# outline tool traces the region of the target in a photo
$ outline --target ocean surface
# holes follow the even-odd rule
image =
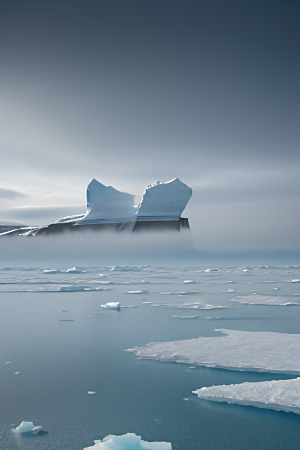
[[[187,365],[139,359],[134,355],[123,350],[156,341],[168,341],[220,335],[216,329],[300,333],[300,266],[207,267],[201,266],[82,266],[74,268],[66,266],[0,267],[0,306],[1,372],[0,407],[1,415],[0,448],[4,450],[81,450],[109,434],[135,433],[147,441],[170,441],[173,449],[184,450],[278,450],[300,450],[300,416],[297,414],[210,401],[200,399],[191,392],[205,386],[294,378],[298,375],[229,370],[203,367],[191,368]],[[290,305],[262,304],[246,304],[231,301],[234,297],[252,294],[275,299],[284,297]],[[14,433],[10,431],[23,421],[30,421],[44,428],[38,435]],[[120,310],[105,309],[100,306],[110,302],[120,302]],[[88,391],[97,392],[89,396]]]

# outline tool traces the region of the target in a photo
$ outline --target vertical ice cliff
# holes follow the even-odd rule
[[[138,220],[147,221],[151,221],[155,220],[162,221],[166,220],[167,221],[178,220],[186,206],[192,194],[192,189],[182,182],[177,178],[165,183],[157,182],[156,184],[148,186],[143,196],[142,202],[140,203],[138,213]]]

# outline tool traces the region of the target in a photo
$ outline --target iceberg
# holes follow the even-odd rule
[[[133,449],[140,450],[172,450],[171,444],[166,442],[151,442],[143,441],[140,436],[138,436],[134,433],[128,433],[120,436],[110,435],[106,436],[103,440],[96,440],[94,445],[90,447],[87,447],[83,450],[92,450],[90,449],[99,450],[129,450]]]
[[[103,305],[100,306],[104,308],[106,309],[110,309],[119,310],[120,308],[120,302],[109,302]]]
[[[225,402],[246,405],[250,405],[262,408],[266,408],[296,413],[300,415],[300,378],[288,380],[278,380],[258,382],[246,382],[239,384],[205,387],[192,392],[200,398],[220,402]]]
[[[180,217],[192,194],[192,189],[176,178],[165,183],[158,182],[147,187],[140,205],[135,205],[135,195],[117,190],[111,186],[106,186],[95,179],[88,184],[86,192],[87,204],[87,210],[85,214],[64,217],[46,226],[20,228],[9,231],[10,235],[17,234],[24,236],[46,235],[65,231],[94,230],[136,231],[147,230],[175,230],[179,231],[183,228],[189,229],[188,219]],[[81,273],[74,268],[66,271],[72,273]],[[6,231],[0,235],[7,235]]]
[[[238,296],[231,300],[231,301],[245,304],[268,305],[276,305],[280,306],[295,305],[300,305],[300,302],[296,300],[292,300],[288,297],[271,296],[267,296],[263,295],[254,294],[252,295],[242,296]]]
[[[124,351],[135,353],[139,358],[152,359],[158,360],[164,362],[175,362],[224,369],[269,372],[296,373],[300,373],[300,334],[295,334],[268,332],[254,332],[220,329],[216,329],[224,336],[212,337],[201,337],[193,339],[165,342],[153,342],[141,347],[135,347]]]
[[[14,429],[12,429],[13,432],[18,433],[24,433],[33,432],[31,433],[36,434],[43,428],[40,426],[36,426],[31,422],[22,421],[20,425]]]

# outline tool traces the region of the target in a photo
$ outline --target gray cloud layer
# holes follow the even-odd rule
[[[209,1],[158,1],[122,0],[98,1],[68,0],[46,2],[13,0],[1,2],[0,45],[2,114],[0,140],[1,161],[0,174],[1,183],[29,197],[11,197],[17,209],[8,208],[6,200],[1,216],[22,221],[32,213],[32,220],[54,220],[58,206],[69,205],[68,213],[78,213],[77,205],[84,204],[84,189],[93,177],[106,184],[136,194],[138,202],[146,186],[157,180],[166,181],[178,176],[195,190],[186,214],[199,219],[205,214],[207,246],[215,247],[214,235],[207,231],[219,224],[215,232],[231,245],[238,247],[231,232],[247,216],[261,211],[262,223],[252,223],[253,242],[260,242],[260,230],[278,210],[284,204],[285,215],[294,217],[293,208],[299,208],[299,175],[300,171],[299,132],[299,32],[298,19],[300,4],[296,1],[256,0],[249,2],[215,0]],[[288,234],[285,221],[272,241],[273,246],[283,242],[290,248],[300,227],[294,219]],[[218,220],[223,213],[222,205],[235,203],[236,222]],[[196,242],[202,242],[203,232],[196,221],[193,227]],[[242,250],[250,243],[246,232],[238,243]],[[48,197],[59,190],[60,198]],[[214,205],[214,218],[210,213],[210,205]],[[72,192],[79,195],[71,199]]]

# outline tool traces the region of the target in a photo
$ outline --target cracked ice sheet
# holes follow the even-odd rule
[[[138,357],[148,359],[153,359],[165,362],[174,362],[211,367],[235,370],[244,370],[268,372],[300,373],[300,334],[294,334],[267,332],[254,332],[221,329],[217,330],[225,335],[217,337],[201,337],[194,339],[175,341],[150,343],[142,347],[135,347],[126,351],[135,353]]]
[[[296,300],[292,299],[288,297],[270,296],[260,295],[255,294],[251,295],[243,296],[238,296],[231,300],[232,301],[241,303],[245,304],[268,305],[277,305],[281,306],[294,305],[300,305],[300,302]]]
[[[258,407],[292,412],[300,414],[300,378],[289,380],[280,380],[257,382],[245,382],[241,384],[237,384],[218,386],[204,387],[193,392],[200,398],[213,401],[233,403],[237,404],[254,406]]]

